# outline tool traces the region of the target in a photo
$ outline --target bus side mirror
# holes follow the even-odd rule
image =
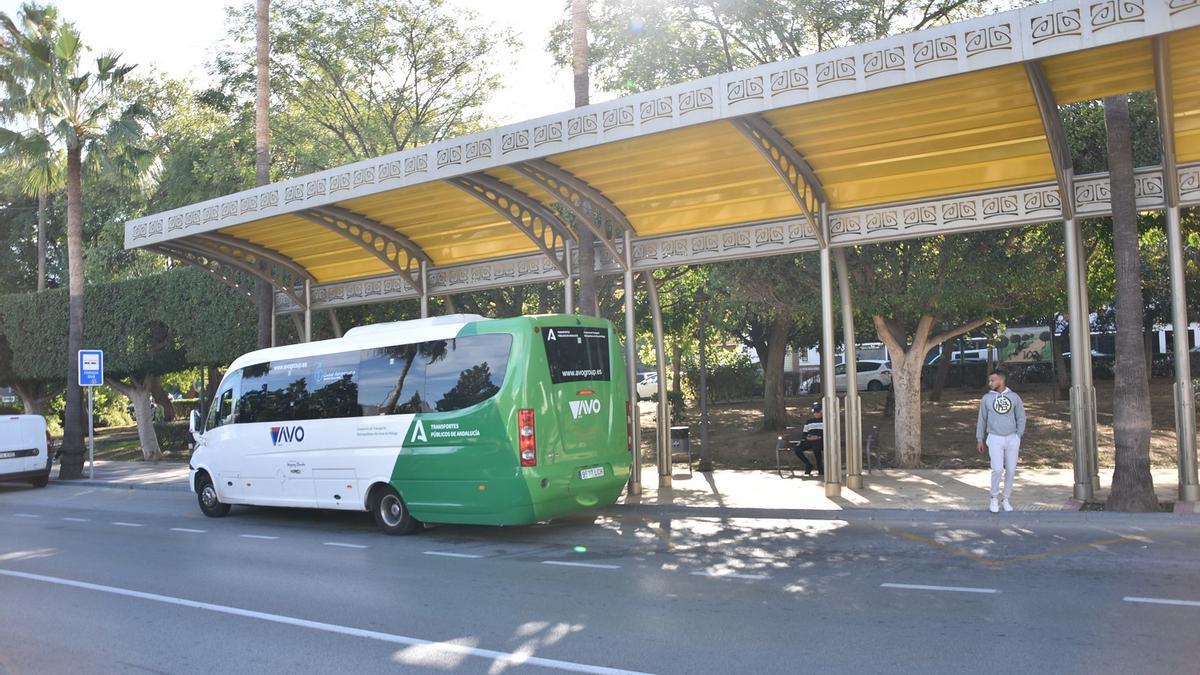
[[[199,410],[192,410],[189,419],[189,430],[193,436],[199,435],[201,430],[201,420]]]

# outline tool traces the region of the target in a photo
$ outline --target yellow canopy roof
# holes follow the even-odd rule
[[[1055,103],[1063,104],[1155,87],[1154,39],[1165,41],[1178,163],[1200,162],[1200,6],[1180,0],[1128,0],[1087,5],[1065,0],[696,81],[350,165],[131,221],[127,226],[126,247],[201,245],[197,235],[218,232],[293,261],[319,284],[386,276],[405,266],[404,255],[388,252],[402,246],[412,260],[424,257],[432,269],[538,253],[558,240],[524,231],[511,220],[533,218],[518,205],[522,194],[546,208],[566,199],[530,177],[531,161],[549,162],[622,213],[638,239],[750,224],[802,221],[805,212],[769,157],[773,153],[797,159],[809,173],[790,168],[792,179],[825,196],[825,209],[833,213],[1054,183],[1056,170],[1027,64],[1040,68]],[[790,146],[763,152],[736,123],[751,116],[768,125]],[[464,187],[464,179],[513,191],[490,205]],[[342,229],[312,216],[331,207],[344,215]]]

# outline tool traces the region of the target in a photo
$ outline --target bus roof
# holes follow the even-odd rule
[[[454,314],[411,320],[380,323],[352,328],[339,338],[267,348],[249,352],[235,359],[229,367],[229,371],[260,363],[298,358],[412,342],[445,339],[457,336],[463,327],[472,323],[493,320],[476,314]]]

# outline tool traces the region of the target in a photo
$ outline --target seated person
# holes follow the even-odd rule
[[[811,451],[815,458],[816,464],[815,468],[819,476],[824,474],[823,440],[824,430],[822,405],[819,401],[812,405],[812,416],[804,423],[799,442],[793,444],[794,451],[805,467],[805,476],[811,476],[814,467],[805,453],[806,450]]]

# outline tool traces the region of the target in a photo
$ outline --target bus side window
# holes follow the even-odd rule
[[[513,337],[507,334],[484,334],[428,343],[426,373],[425,400],[433,404],[437,412],[448,412],[469,407],[485,401],[499,392],[503,384]]]
[[[418,355],[418,345],[400,345],[361,351],[357,380],[357,402],[363,416],[416,413],[425,411],[422,394],[425,380],[425,359]]]
[[[228,388],[222,391],[218,397],[216,405],[214,405],[210,413],[207,429],[211,430],[216,427],[231,423],[233,422],[233,393],[232,389]]]

